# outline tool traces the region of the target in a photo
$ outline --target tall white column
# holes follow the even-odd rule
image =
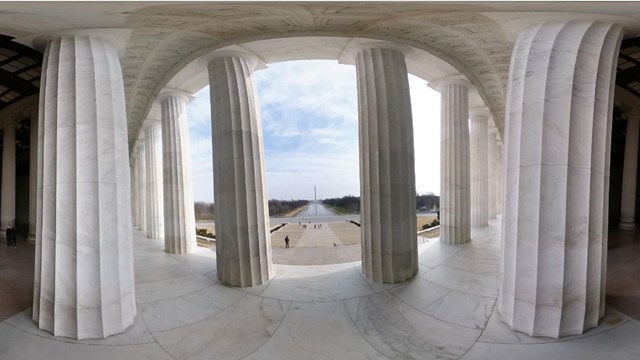
[[[3,125],[2,169],[2,173],[0,205],[0,228],[3,236],[6,228],[15,226],[16,202],[15,196],[16,194],[16,145],[15,124],[11,121],[6,121]]]
[[[36,108],[29,113],[30,119],[30,146],[29,175],[29,227],[27,241],[32,244],[35,244],[36,240],[36,236],[37,200],[36,202],[37,194],[37,162],[38,140],[38,112]]]
[[[164,91],[161,95],[162,144],[163,150],[164,216],[165,231],[164,235],[166,252],[176,254],[188,253],[194,251],[197,246],[195,234],[195,221],[192,180],[190,142],[186,106],[190,99],[187,94],[169,91]]]
[[[370,47],[364,46],[356,53],[356,63],[359,105],[360,166],[362,234],[362,261],[363,273],[371,280],[387,283],[397,283],[414,277],[418,269],[416,230],[416,202],[413,133],[410,96],[405,56],[401,50],[375,44]]]
[[[146,234],[147,230],[147,194],[146,187],[147,189],[146,172],[146,161],[145,140],[137,140],[136,145],[136,161],[138,178],[137,179],[137,218],[138,222],[137,224],[138,230]]]
[[[504,152],[504,147],[503,143],[497,140],[497,172],[496,176],[497,192],[495,199],[496,203],[496,214],[503,214],[503,198],[505,188],[504,186],[505,182],[505,178],[504,163],[505,159]],[[497,132],[495,137],[498,138]]]
[[[620,229],[631,230],[635,229],[635,216],[636,194],[637,171],[638,153],[638,140],[640,129],[640,117],[636,114],[632,114],[628,119],[625,146],[624,163],[622,185],[621,210],[621,216],[619,226]]]
[[[255,286],[269,280],[273,273],[272,267],[264,157],[260,113],[250,57],[244,54],[224,52],[213,56],[208,66],[211,88],[214,188],[216,223],[216,253],[218,277],[222,282],[235,286]]]
[[[89,338],[103,338],[123,331],[132,324],[136,315],[133,263],[126,112],[123,81],[117,50],[106,41],[92,36],[65,36],[49,41],[44,57],[40,94],[40,118],[38,132],[38,204],[33,316],[39,327],[56,335],[78,339]]]
[[[138,193],[138,185],[137,181],[138,177],[137,171],[136,156],[135,149],[131,156],[130,162],[131,182],[131,196],[132,218],[132,226],[138,226],[138,206],[137,202],[138,196],[137,191]]]
[[[164,211],[163,194],[162,145],[161,122],[157,120],[146,119],[145,124],[145,146],[146,184],[146,234],[148,238],[157,239],[162,239],[164,236]]]
[[[498,182],[500,177],[499,168],[498,152],[496,136],[497,130],[495,127],[488,127],[488,139],[487,143],[488,159],[487,165],[488,171],[488,177],[489,181],[488,186],[488,194],[489,192],[488,201],[489,204],[488,209],[489,212],[488,217],[490,219],[495,219],[498,212],[497,208],[498,204],[499,190],[499,186]]]
[[[462,244],[470,241],[470,222],[471,218],[470,201],[470,166],[468,89],[471,85],[468,81],[460,79],[443,79],[430,83],[430,86],[441,93],[441,117],[440,202],[440,241],[446,244]]]
[[[530,26],[519,35],[513,51],[507,100],[506,139],[506,184],[502,238],[503,242],[501,292],[498,307],[503,321],[514,329],[532,336],[558,337],[581,333],[595,326],[604,315],[605,296],[610,147],[614,83],[618,52],[623,31],[621,26],[602,22],[574,21],[559,21]]]
[[[472,226],[481,227],[488,225],[489,211],[489,202],[493,200],[489,195],[488,147],[487,143],[488,135],[488,126],[489,113],[487,110],[479,109],[473,109],[470,113],[470,181],[471,185],[470,189],[471,199],[471,220]]]

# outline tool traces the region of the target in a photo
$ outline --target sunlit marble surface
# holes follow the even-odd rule
[[[36,328],[28,310],[0,323],[0,359],[61,359],[419,359],[615,359],[640,359],[640,323],[611,308],[599,327],[582,335],[558,339],[534,338],[509,330],[494,309],[498,286],[498,222],[491,219],[489,228],[472,229],[472,241],[464,245],[443,245],[436,239],[419,245],[420,267],[417,277],[410,281],[391,285],[368,281],[362,274],[359,262],[312,266],[274,265],[274,279],[260,286],[234,289],[217,282],[215,253],[201,248],[192,254],[172,255],[163,252],[163,241],[146,239],[142,232],[134,232],[135,273],[138,314],[134,324],[126,332],[103,340],[56,338]]]

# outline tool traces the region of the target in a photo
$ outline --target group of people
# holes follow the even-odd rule
[[[7,245],[14,248],[16,247],[16,234],[15,227],[9,227],[6,229],[6,233]]]
[[[284,240],[285,242],[285,248],[289,248],[290,247],[289,244],[290,240],[288,236],[289,235],[286,235]],[[322,226],[322,224],[315,224],[313,225],[315,229],[320,229]],[[307,225],[308,224],[301,224],[301,222],[299,222],[299,225],[303,227],[303,229],[306,229]],[[311,222],[312,221],[309,221],[309,225]]]
[[[314,226],[313,224],[314,228],[318,229],[321,228],[322,224],[314,224]],[[307,225],[306,224],[302,224],[301,227],[302,225],[303,229],[306,229]],[[300,225],[300,223],[298,224]]]

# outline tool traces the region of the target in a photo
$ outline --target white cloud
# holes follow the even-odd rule
[[[355,67],[350,65],[339,65],[334,61],[305,61],[273,64],[267,69],[256,72],[255,77],[262,114],[267,176],[267,186],[269,198],[285,199],[312,198],[314,185],[318,186],[318,197],[336,197],[346,195],[358,195],[360,190],[359,180],[357,114],[357,97]],[[410,75],[414,130],[416,166],[416,188],[419,193],[430,192],[439,193],[439,151],[440,147],[439,94],[427,87],[425,82]],[[188,107],[192,150],[194,193],[195,200],[213,201],[209,89],[205,87]]]

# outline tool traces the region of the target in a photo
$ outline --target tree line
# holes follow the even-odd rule
[[[323,199],[323,203],[345,213],[356,213],[360,211],[360,197],[357,196],[348,195],[340,198]],[[416,195],[416,210],[433,211],[437,211],[439,208],[439,196],[432,193],[428,193],[423,195]]]
[[[268,200],[269,214],[271,216],[276,216],[283,215],[295,209],[305,205],[310,202],[307,200]]]
[[[308,204],[309,200],[269,200],[268,202],[269,216],[276,216],[284,214],[302,206]],[[194,203],[195,218],[198,220],[214,220],[214,203],[201,201],[199,201]]]

